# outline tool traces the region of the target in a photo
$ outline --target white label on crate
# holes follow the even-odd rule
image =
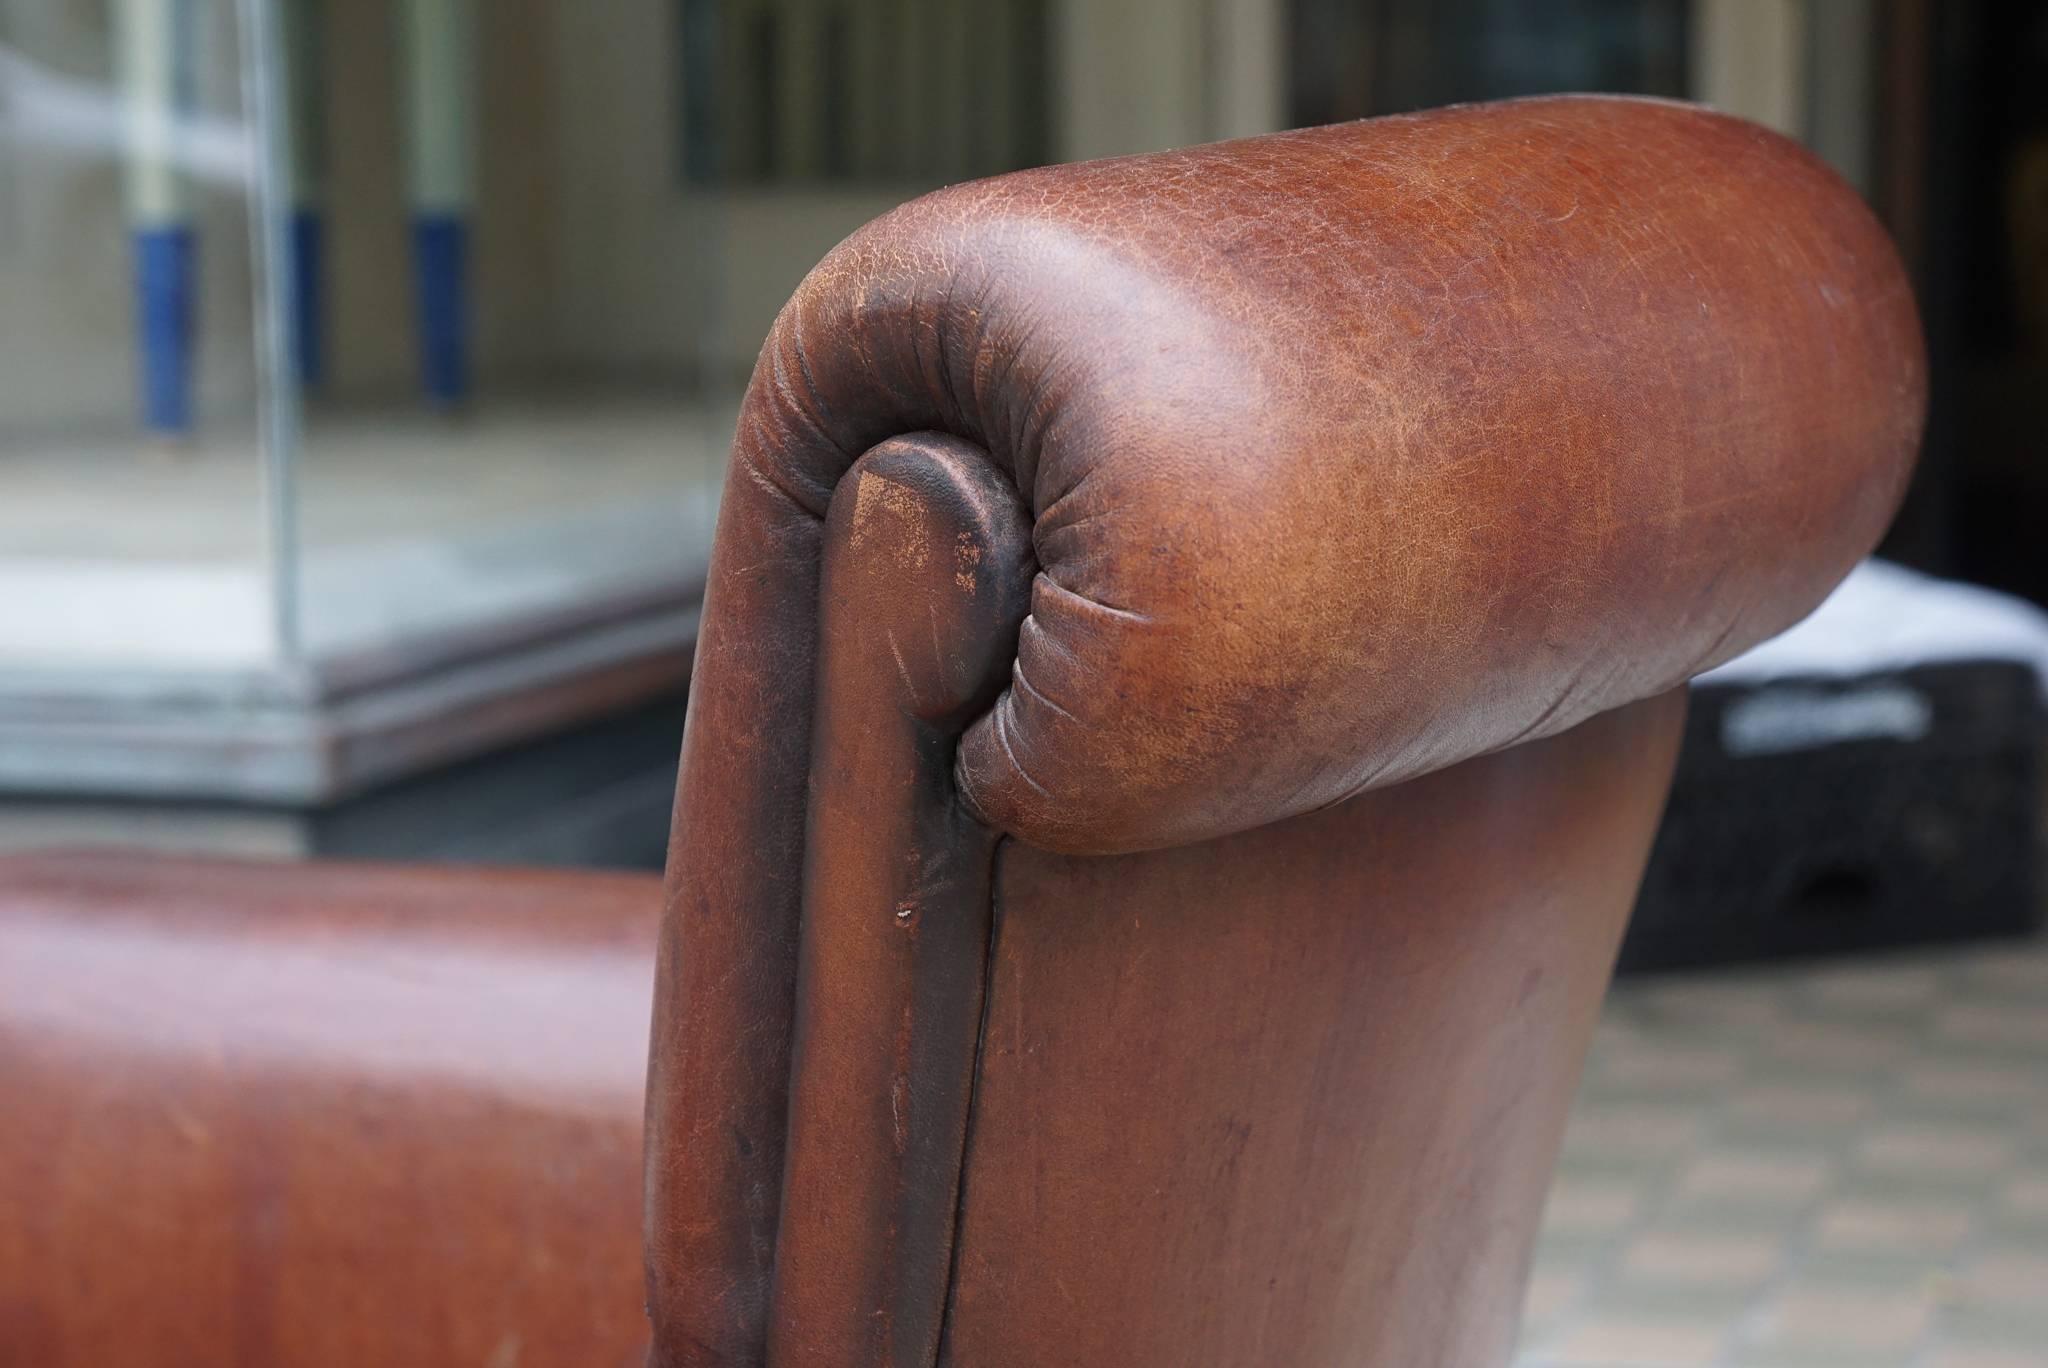
[[[1732,756],[1762,755],[1812,749],[1845,742],[1880,739],[1913,742],[1929,734],[1933,720],[1933,706],[1924,693],[1900,683],[1890,682],[1843,691],[1785,687],[1766,688],[1730,704],[1722,718],[1721,739],[1724,750]]]

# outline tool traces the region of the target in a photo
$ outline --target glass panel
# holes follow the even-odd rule
[[[0,5],[0,605],[0,673],[17,689],[52,671],[77,672],[82,691],[122,690],[139,673],[244,671],[274,664],[278,647],[263,496],[257,287],[250,238],[251,143],[242,67],[245,46],[234,5],[190,0],[47,0]]]
[[[669,126],[675,64],[656,8],[423,0],[368,6],[298,1],[286,7],[298,306],[294,323],[306,405],[300,481],[300,622],[316,669],[402,672],[461,653],[556,637],[605,618],[686,602],[702,572],[731,407],[698,360],[711,302],[716,224],[690,222],[681,205]]]
[[[670,0],[667,5],[567,6],[536,0],[404,0],[372,7],[297,0],[286,6],[298,304],[294,324],[307,402],[300,469],[300,620],[311,663],[319,674],[405,673],[481,652],[506,657],[625,622],[689,613],[701,584],[738,394],[774,313],[809,267],[852,228],[928,186],[1050,156],[1047,1]],[[954,73],[938,83],[902,77],[934,69]],[[981,65],[1003,77],[968,81]]]

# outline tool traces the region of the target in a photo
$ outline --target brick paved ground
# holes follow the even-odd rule
[[[1595,1043],[1539,1243],[1519,1368],[2048,1368],[2048,941],[1787,969],[1724,973],[1624,984],[1614,992]]]

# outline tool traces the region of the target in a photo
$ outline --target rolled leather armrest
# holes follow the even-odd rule
[[[855,233],[809,275],[772,327],[738,419],[693,678],[657,979],[647,1112],[649,1297],[659,1363],[759,1363],[768,1337],[832,1324],[791,1307],[900,1300],[890,1333],[922,1353],[944,1291],[949,1183],[917,1157],[959,1151],[960,1071],[917,1067],[874,1004],[933,988],[903,1022],[973,1021],[983,959],[919,930],[988,914],[998,841],[1078,855],[1136,852],[1244,832],[1574,725],[1666,690],[1798,619],[1876,542],[1902,493],[1922,420],[1925,368],[1909,287],[1885,235],[1848,187],[1797,145],[1754,125],[1677,103],[1575,96],[1468,107],[1000,177],[922,197]],[[788,1200],[789,1184],[919,1213],[915,1231],[877,1217],[893,1251],[862,1272],[804,1242],[816,1228],[867,1230]],[[804,1099],[852,1085],[824,1060],[881,1060],[889,1097],[942,1101],[850,1130]],[[964,691],[953,666],[1008,628],[1016,596],[988,582],[998,561],[1032,580],[1006,684]],[[821,616],[842,665],[872,636],[874,670],[820,670]],[[882,832],[879,857],[840,829],[865,800]],[[974,699],[963,715],[922,708],[925,695]],[[895,587],[869,612],[849,585]]]
[[[769,336],[740,424],[720,570],[819,519],[846,465],[887,436],[938,429],[980,445],[1027,498],[1039,566],[1009,688],[963,738],[958,780],[989,824],[1044,848],[1092,854],[1184,843],[1259,825],[1540,735],[1677,684],[1802,617],[1878,538],[1900,497],[1923,419],[1923,359],[1909,287],[1886,236],[1847,186],[1799,146],[1755,125],[1672,102],[1576,97],[1475,106],[1004,177],[937,192],[878,220],[837,249],[805,281]],[[750,604],[739,630],[756,631],[785,604]]]

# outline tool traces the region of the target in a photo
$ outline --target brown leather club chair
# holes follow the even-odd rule
[[[1575,1077],[1670,777],[1687,678],[1796,620],[1876,541],[1902,492],[1923,413],[1922,354],[1908,288],[1885,236],[1849,190],[1802,150],[1755,126],[1673,103],[1572,97],[1472,107],[1008,176],[924,197],[852,236],[807,278],[768,338],[739,420],[704,616],[659,937],[645,1119],[646,1296],[656,1365],[1495,1365],[1508,1358],[1531,1241]],[[24,1163],[36,1177],[28,1241],[0,1232],[0,1326],[35,1325],[63,1363],[86,1284],[123,1266],[83,1228],[163,1212],[216,1260],[154,1270],[143,1297],[186,1279],[224,1308],[215,1334],[246,1363],[385,1361],[611,1363],[634,1351],[621,1261],[618,1097],[573,1116],[551,1089],[619,1071],[614,1029],[552,1034],[544,1000],[504,1001],[500,978],[577,964],[601,920],[613,958],[640,944],[633,883],[402,875],[366,901],[340,872],[293,875],[334,895],[290,934],[289,974],[317,996],[322,956],[448,954],[448,993],[419,995],[420,1051],[444,1062],[383,1093],[290,1049],[243,1059],[237,1017],[193,1060],[173,1031],[150,1044],[185,1073],[62,1052],[29,1077]],[[133,913],[124,932],[170,946],[182,975],[244,954],[235,938]],[[10,1092],[50,1029],[0,1001],[0,1066]],[[391,1023],[304,1001],[344,1055]],[[27,920],[91,928],[48,869]],[[160,1157],[251,1117],[221,1163]],[[253,877],[164,868],[164,901],[184,907],[190,884]],[[563,1001],[639,1000],[609,968]],[[130,970],[122,988],[154,1003],[173,991]],[[95,1364],[197,1361],[106,1349]],[[83,949],[56,973],[101,973]]]

